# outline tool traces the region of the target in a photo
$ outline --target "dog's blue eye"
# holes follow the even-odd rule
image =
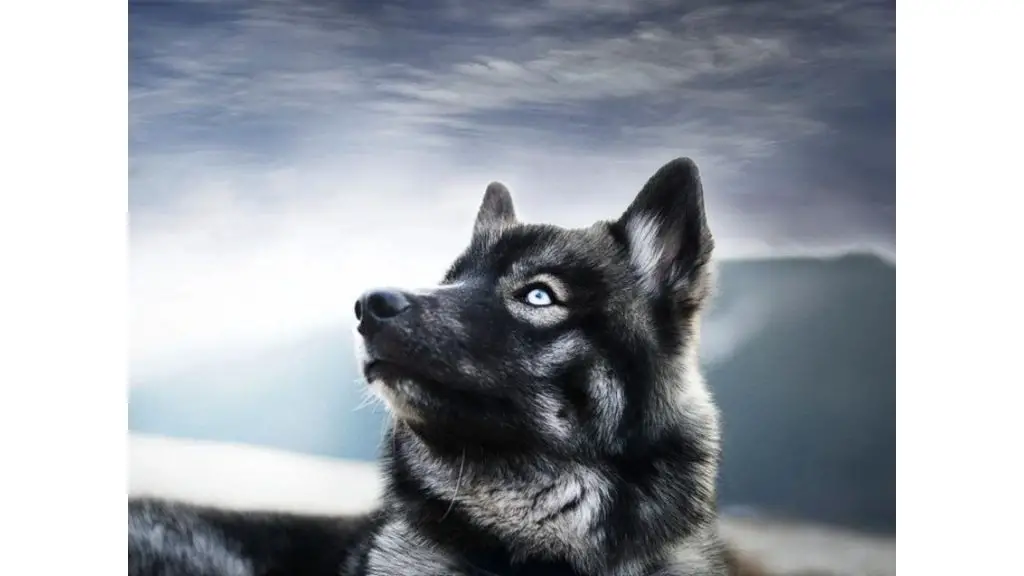
[[[541,287],[535,287],[526,292],[525,299],[526,303],[532,306],[541,307],[548,306],[553,304],[553,299],[549,291]]]

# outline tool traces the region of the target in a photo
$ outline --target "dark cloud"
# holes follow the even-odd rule
[[[400,146],[445,147],[456,158],[501,154],[517,147],[575,150],[578,155],[666,158],[681,153],[694,154],[729,192],[718,202],[740,212],[751,209],[784,228],[792,204],[855,204],[876,222],[864,234],[887,231],[895,195],[894,104],[895,95],[894,6],[891,2],[778,0],[734,2],[606,1],[559,0],[489,4],[470,2],[184,1],[131,3],[131,138],[133,162],[141,166],[154,154],[227,154],[238,157],[277,158],[292,148],[325,139],[340,147],[338,131],[383,125],[404,126],[392,139],[378,133],[364,140]],[[135,205],[147,205],[148,187],[135,186],[131,197]]]

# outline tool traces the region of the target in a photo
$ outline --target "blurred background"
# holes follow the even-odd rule
[[[883,535],[895,533],[895,3],[869,0],[673,1],[557,0],[490,3],[462,1],[350,2],[322,0],[141,0],[129,2],[131,374],[130,431],[187,439],[230,441],[340,459],[373,460],[385,414],[364,401],[351,352],[352,302],[369,285],[434,283],[466,242],[486,183],[499,179],[511,187],[522,219],[574,226],[618,216],[653,171],[672,157],[691,156],[701,165],[711,226],[718,240],[720,290],[704,328],[702,362],[725,419],[725,452],[720,484],[722,506],[732,514],[765,513]]]

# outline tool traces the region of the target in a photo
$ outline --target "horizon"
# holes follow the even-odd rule
[[[354,323],[345,304],[338,302],[340,312],[332,321],[315,323],[300,329],[248,339],[226,339],[180,353],[171,353],[139,363],[137,358],[132,360],[130,390],[142,385],[143,380],[173,378],[204,367],[238,361],[264,352],[277,351],[342,333],[347,336]],[[774,309],[764,302],[755,302],[749,296],[740,305],[744,313],[741,319],[736,311],[722,311],[719,297],[713,298],[704,314],[705,319],[701,346],[702,362],[714,365],[725,360],[737,348],[768,326],[761,324],[769,314],[786,314],[782,310]],[[803,263],[829,265],[840,265],[846,260],[867,260],[880,263],[895,273],[896,263],[874,249],[851,248],[847,251],[822,251],[797,254],[772,254],[761,257],[743,256],[715,258],[719,265],[755,265],[777,263]],[[745,328],[736,328],[741,323]],[[343,349],[342,354],[351,352]]]

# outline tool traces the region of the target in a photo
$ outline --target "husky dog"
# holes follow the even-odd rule
[[[720,453],[719,415],[698,369],[699,318],[710,292],[713,240],[705,216],[702,186],[695,162],[681,157],[657,170],[619,219],[577,229],[518,222],[509,191],[497,182],[487,187],[467,250],[456,259],[437,287],[427,290],[374,289],[356,301],[357,356],[368,385],[389,407],[393,421],[382,447],[386,484],[383,506],[366,517],[335,518],[227,511],[150,499],[129,502],[129,573],[133,575],[365,575],[382,576],[567,575],[584,576],[727,575],[734,561],[718,536],[715,485]]]

